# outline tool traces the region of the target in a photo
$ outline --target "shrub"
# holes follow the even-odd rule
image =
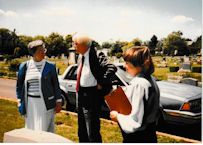
[[[5,61],[9,61],[13,59],[13,56],[11,55],[5,54],[4,53],[3,58],[7,60]]]
[[[197,73],[201,73],[202,71],[200,70],[202,70],[201,66],[193,66],[191,70],[193,71],[191,72]]]
[[[20,64],[21,63],[17,60],[12,60],[9,67],[9,70],[13,71],[17,71]]]
[[[179,69],[179,67],[177,66],[170,66],[169,68],[170,72],[177,72]]]
[[[3,55],[0,55],[0,61],[3,61],[4,59]]]
[[[7,74],[4,72],[0,72],[0,76],[3,76]]]
[[[120,53],[116,53],[116,57],[119,58],[122,56],[122,53],[118,52]]]
[[[184,79],[185,78],[190,77],[190,78],[194,78],[201,82],[202,80],[202,75],[203,74],[199,73],[185,72],[187,73],[183,74]]]

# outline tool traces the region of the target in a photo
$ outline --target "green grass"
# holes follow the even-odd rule
[[[22,128],[24,125],[24,121],[23,117],[21,117],[17,110],[17,103],[15,102],[13,102],[5,100],[0,99],[0,107],[1,105],[0,110],[0,142],[4,141],[3,140],[3,136],[4,132],[5,132],[18,128]]]
[[[169,73],[169,68],[168,67],[164,68],[160,68],[156,67],[154,72],[153,75],[154,76],[159,80],[167,80],[167,73]]]
[[[17,103],[15,102],[2,99],[0,99],[0,121],[1,119],[0,126],[0,142],[3,142],[3,134],[14,129],[20,128],[24,127],[24,118],[20,116],[20,115],[17,110]],[[77,123],[77,116],[75,115],[62,113],[58,113],[56,116],[55,121],[56,133],[75,142],[78,142],[77,129],[78,128]],[[102,138],[104,143],[120,143],[122,142],[122,138],[120,130],[117,124],[108,122],[104,120],[101,120],[101,132]],[[161,143],[168,143],[181,142],[183,141],[176,140],[163,136],[158,136],[158,142]]]

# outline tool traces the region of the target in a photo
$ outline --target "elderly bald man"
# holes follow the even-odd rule
[[[112,86],[111,87],[111,82],[109,78],[113,75],[115,75],[116,70],[117,70],[115,66],[111,64],[107,63],[106,59],[102,58],[102,60],[97,57],[96,50],[93,43],[92,39],[85,35],[75,35],[73,38],[73,45],[76,49],[76,52],[80,54],[79,56],[78,63],[77,78],[76,91],[78,95],[78,130],[79,142],[102,142],[100,131],[100,122],[99,118],[101,109],[101,104],[103,99],[102,97],[111,90]]]

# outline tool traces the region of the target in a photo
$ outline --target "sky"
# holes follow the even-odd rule
[[[202,34],[202,0],[0,0],[0,28],[7,28],[10,30],[16,29],[16,33],[19,35],[27,35],[31,36],[42,35],[47,36],[53,32],[56,32],[64,36],[68,34],[72,34],[79,33],[86,34],[100,43],[107,41],[130,41],[136,38],[146,41],[150,40],[153,35],[156,35],[160,39],[165,38],[171,32],[179,30],[183,32],[183,37],[189,38],[194,40]]]

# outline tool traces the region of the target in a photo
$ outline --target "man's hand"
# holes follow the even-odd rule
[[[110,113],[110,117],[112,120],[117,122],[117,118],[118,112],[116,111],[111,111]]]
[[[102,86],[98,84],[97,85],[97,89],[100,90],[102,89]]]
[[[62,102],[58,102],[56,103],[55,112],[58,113],[61,111],[62,107]]]

